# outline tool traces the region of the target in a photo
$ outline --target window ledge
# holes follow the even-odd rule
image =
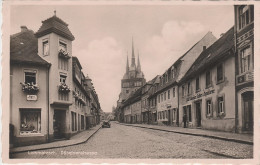
[[[224,79],[222,80],[217,81],[216,85],[218,85],[226,81]]]

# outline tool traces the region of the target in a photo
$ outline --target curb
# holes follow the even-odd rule
[[[20,151],[13,151],[9,150],[9,154],[21,153],[24,152],[33,151],[44,150],[49,149],[60,148],[70,146],[81,144],[87,142],[97,131],[98,133],[98,130],[103,126],[101,126],[96,130],[89,136],[88,137],[88,138],[82,141],[76,142],[72,144],[65,144],[60,146],[46,147],[32,149],[28,149]],[[49,144],[47,143],[46,143],[44,144]]]
[[[154,130],[157,130],[162,131],[175,133],[187,135],[198,136],[209,138],[222,140],[234,142],[245,144],[253,145],[253,142],[249,141],[242,140],[238,139],[229,138],[218,136],[210,135],[200,134],[196,134],[192,133],[184,132],[169,130],[162,129],[156,128],[151,128],[143,126],[132,125],[121,123],[116,123],[118,124],[128,126],[143,128]]]

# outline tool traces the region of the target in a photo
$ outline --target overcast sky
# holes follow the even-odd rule
[[[78,57],[83,68],[84,74],[89,76],[93,81],[96,90],[98,94],[102,109],[107,112],[111,112],[113,104],[115,107],[121,89],[121,80],[125,72],[127,52],[131,58],[131,51],[132,35],[134,39],[135,54],[139,51],[142,70],[147,81],[162,73],[193,45],[199,40],[210,30],[218,39],[220,34],[225,32],[234,25],[234,10],[232,5],[226,6],[194,6],[136,5],[85,5],[63,6],[31,6],[13,6],[11,9],[11,34],[19,32],[21,25],[25,25],[36,32],[41,27],[41,21],[53,16],[54,10],[57,10],[57,16],[69,24],[69,28],[75,37],[72,55]]]

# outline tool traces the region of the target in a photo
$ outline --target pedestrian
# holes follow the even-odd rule
[[[187,116],[188,115],[184,114],[183,117],[184,128],[186,128]]]

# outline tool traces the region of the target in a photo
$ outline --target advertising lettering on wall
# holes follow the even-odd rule
[[[211,90],[202,92],[204,93],[199,93],[193,96],[187,97],[186,101],[188,101],[200,98],[200,97],[209,95],[210,94],[215,93],[215,89]]]

